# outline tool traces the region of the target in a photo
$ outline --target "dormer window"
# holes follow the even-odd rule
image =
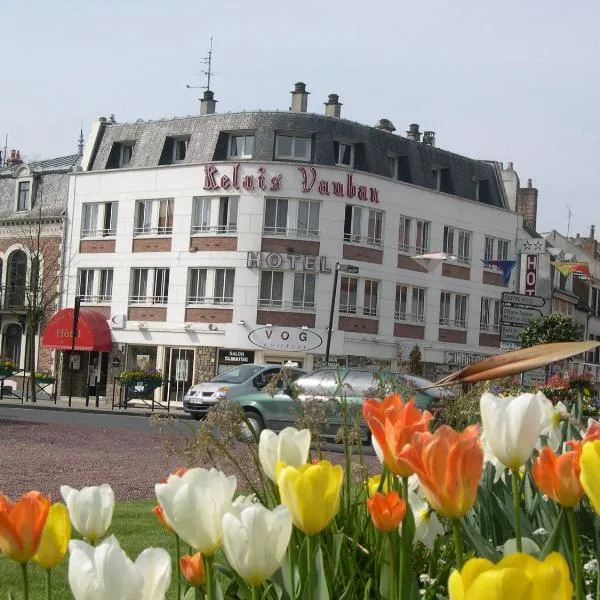
[[[133,141],[125,141],[123,142],[115,142],[112,147],[106,166],[107,169],[120,168],[124,168],[130,166],[131,161],[135,144]]]
[[[240,159],[249,159],[253,157],[254,135],[243,135],[231,134],[229,138],[229,143],[228,154],[229,158]]]
[[[183,162],[185,160],[190,139],[189,135],[182,137],[166,137],[162,152],[159,161],[159,165],[175,164]]]
[[[354,164],[354,145],[338,141],[333,141],[334,149],[335,164],[339,166],[347,166],[352,168]]]
[[[31,198],[31,181],[22,181],[18,183],[17,200],[17,205],[16,210],[21,212],[30,210],[31,206],[30,202]]]
[[[275,158],[279,160],[287,160],[310,161],[312,152],[311,136],[305,135],[289,135],[277,133],[275,141]]]

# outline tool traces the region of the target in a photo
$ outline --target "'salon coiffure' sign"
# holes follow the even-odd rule
[[[258,167],[255,174],[240,175],[240,163],[233,165],[229,173],[222,173],[214,164],[205,165],[204,184],[203,189],[207,191],[214,191],[243,190],[248,192],[257,191],[264,191],[275,192],[281,190],[282,174],[273,175],[267,174],[263,166]],[[344,180],[332,180],[320,178],[316,167],[298,167],[300,191],[304,193],[314,192],[324,196],[333,196],[368,201],[375,203],[379,203],[379,192],[377,188],[356,184],[353,173],[347,173]]]

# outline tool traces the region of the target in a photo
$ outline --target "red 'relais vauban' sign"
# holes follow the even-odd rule
[[[230,175],[220,173],[216,166],[212,164],[206,165],[204,169],[204,184],[203,189],[207,191],[225,191],[231,189],[249,191],[268,191],[273,192],[281,190],[282,174],[268,176],[263,166],[258,167],[255,175],[247,174],[241,177],[240,172],[240,163],[234,164]],[[300,175],[300,188],[303,193],[315,192],[323,196],[331,196],[353,198],[374,203],[379,203],[379,189],[355,184],[353,173],[347,173],[344,181],[323,179],[319,177],[317,167],[297,167]]]

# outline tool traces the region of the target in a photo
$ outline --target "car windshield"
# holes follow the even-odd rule
[[[221,383],[240,384],[244,382],[261,371],[263,367],[255,365],[242,365],[244,366],[234,367],[220,374],[211,380],[212,383]]]

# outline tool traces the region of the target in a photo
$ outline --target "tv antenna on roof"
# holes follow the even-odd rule
[[[570,225],[572,214],[573,214],[569,206],[567,204],[566,206],[568,213],[568,217],[567,234],[567,238],[569,237],[570,229]]]
[[[203,64],[207,65],[207,70],[202,70],[199,72],[207,77],[207,85],[203,86],[193,86],[186,83],[186,88],[191,89],[204,89],[210,92],[210,87],[212,72],[212,61],[213,43],[213,39],[211,35],[210,42],[210,48],[207,57],[202,57]]]

